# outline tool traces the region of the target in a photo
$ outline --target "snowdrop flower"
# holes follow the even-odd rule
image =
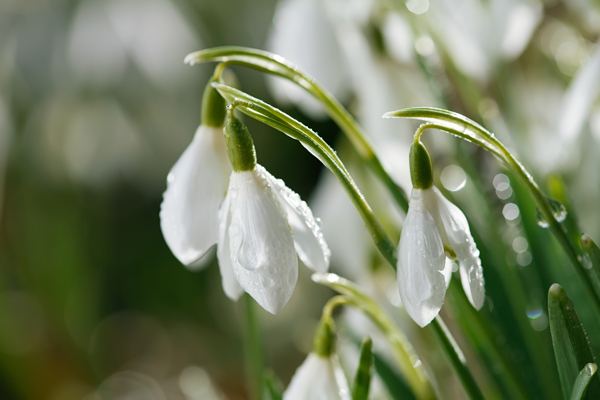
[[[336,357],[328,356],[322,356],[315,353],[311,352],[303,363],[295,373],[290,383],[283,396],[283,400],[299,400],[334,399],[351,400],[350,393],[347,381]]]
[[[458,260],[463,289],[472,305],[478,310],[482,307],[485,297],[483,274],[478,250],[469,229],[468,222],[462,211],[446,199],[433,184],[431,162],[426,149],[419,141],[415,141],[410,152],[411,175],[413,186],[408,211],[402,232],[399,246],[397,270],[400,295],[405,308],[413,320],[422,327],[430,323],[437,315],[443,304],[446,290],[449,283],[452,263],[445,261],[445,256]]]
[[[301,366],[296,371],[288,387],[283,395],[283,400],[350,400],[351,396],[347,380],[336,355],[333,351],[333,334],[331,324],[325,321],[322,321],[315,335],[313,351],[308,356]]]
[[[188,267],[201,267],[207,262],[205,256],[210,248],[217,242],[219,226],[218,211],[224,197],[231,168],[228,159],[223,130],[223,124],[225,117],[225,102],[208,83],[203,100],[202,123],[197,130],[192,141],[170,171],[167,180],[167,188],[163,196],[160,215],[161,228],[166,242],[173,253],[181,263]]]
[[[166,241],[175,256],[186,266],[202,266],[207,251],[217,242],[218,246],[217,255],[221,272],[223,288],[227,296],[236,301],[245,290],[266,310],[275,314],[287,303],[297,282],[298,255],[305,265],[318,272],[326,272],[329,266],[330,252],[312,212],[299,196],[257,164],[253,142],[246,127],[230,113],[223,133],[222,125],[225,118],[225,106],[223,100],[209,82],[204,97],[203,121],[192,142],[170,172],[160,214],[162,231]],[[227,176],[230,172],[229,185],[227,189]]]
[[[329,266],[330,252],[312,212],[296,193],[285,186],[284,182],[275,178],[257,163],[252,139],[246,127],[230,111],[225,129],[228,153],[233,169],[230,178],[227,194],[219,212],[218,257],[226,295],[234,299],[239,296],[239,286],[248,293],[266,310],[275,314],[285,305],[291,296],[297,280],[298,255],[306,266],[318,272],[326,272]]]

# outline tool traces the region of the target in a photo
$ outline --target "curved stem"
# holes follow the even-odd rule
[[[321,319],[325,319],[332,320],[332,316],[334,309],[338,307],[343,305],[347,305],[351,303],[349,299],[342,295],[338,295],[329,299],[323,308],[322,315]]]
[[[377,155],[372,144],[361,127],[346,108],[328,91],[312,77],[290,62],[277,55],[264,51],[241,47],[219,47],[189,54],[184,61],[192,65],[199,62],[216,61],[221,61],[214,74],[220,75],[225,67],[230,64],[237,64],[287,79],[291,81],[304,89],[319,101],[324,107],[329,116],[334,120],[351,142],[360,156],[367,165],[381,180],[388,189],[401,209],[406,213],[408,209],[408,199],[403,189],[395,183]]]
[[[342,186],[359,212],[376,245],[387,261],[395,267],[396,263],[395,248],[386,232],[336,153],[319,135],[288,115],[262,101],[233,88],[217,83],[212,85],[235,107],[244,113],[274,128],[299,141],[313,153],[331,171]]]
[[[520,162],[514,158],[514,157],[495,136],[482,129],[477,129],[477,133],[483,136],[489,143],[479,140],[466,132],[466,126],[464,131],[455,130],[441,124],[427,122],[419,127],[417,131],[420,135],[427,129],[436,129],[444,131],[461,138],[474,143],[491,152],[511,169],[525,186],[533,198],[536,205],[549,225],[550,229],[571,260],[590,295],[598,311],[600,312],[600,298],[597,294],[592,283],[588,278],[581,256],[581,252],[569,238],[564,226],[556,220],[547,198],[533,178]],[[494,145],[491,148],[489,144]]]
[[[378,248],[392,267],[396,269],[397,260],[394,246],[363,196],[333,149],[314,132],[299,122],[277,109],[236,89],[220,84],[212,84],[226,99],[232,103],[232,107],[236,107],[246,114],[298,140],[311,150],[331,171],[346,191],[360,213]],[[456,352],[457,347],[450,338],[442,339],[447,331],[438,329],[438,334],[434,335],[445,354],[449,354],[448,359],[452,364],[461,359]],[[465,375],[459,377],[462,382],[472,384],[472,377],[464,364],[453,364],[456,373]],[[374,321],[383,329],[395,330],[395,324],[390,320],[382,319],[378,316]],[[403,358],[398,360],[401,365],[405,365],[407,360]],[[473,392],[472,388],[465,388],[469,394]],[[364,296],[369,301],[374,304],[368,297]],[[406,366],[407,372],[412,370]],[[479,397],[471,397],[475,400]],[[368,303],[366,299],[363,303]]]

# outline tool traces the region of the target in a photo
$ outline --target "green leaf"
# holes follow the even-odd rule
[[[561,286],[554,283],[549,290],[548,299],[549,322],[559,377],[564,398],[569,398],[573,390],[573,384],[582,369],[589,363],[593,363],[594,359],[584,330],[581,324],[573,303]],[[600,399],[600,386],[596,384],[589,388],[589,399]]]
[[[598,377],[594,374],[597,372],[597,365],[592,363],[588,363],[580,372],[577,377],[575,381],[572,393],[571,392],[570,400],[579,400],[583,399],[591,382],[592,382],[594,377]]]
[[[367,400],[368,398],[371,379],[371,373],[373,365],[372,342],[371,337],[367,337],[362,341],[359,364],[355,375],[352,399],[355,400]]]
[[[600,248],[595,243],[586,233],[581,236],[581,241],[584,253],[583,256],[583,261],[585,269],[598,297],[600,297]]]
[[[270,370],[266,370],[263,375],[264,383],[264,387],[263,400],[283,400],[283,392],[281,383],[275,374]]]
[[[385,359],[376,353],[374,353],[374,367],[377,374],[381,379],[392,399],[397,400],[416,400],[417,398],[402,378],[402,377],[397,374],[396,370],[391,367],[385,360]]]

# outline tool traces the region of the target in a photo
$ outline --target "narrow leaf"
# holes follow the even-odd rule
[[[354,383],[352,399],[355,400],[368,400],[371,378],[371,373],[373,365],[372,342],[371,337],[366,337],[363,341],[361,347],[360,359],[355,378]]]
[[[573,390],[570,397],[570,400],[579,400],[584,399],[587,389],[595,376],[597,381],[596,371],[597,373],[597,365],[592,363],[588,363],[580,372],[577,377],[574,384]]]
[[[266,370],[263,375],[264,383],[264,387],[263,400],[283,400],[283,392],[281,383],[278,379],[276,375],[270,370]]]
[[[383,115],[384,118],[397,118],[418,119],[432,124],[431,128],[439,129],[477,144],[496,155],[504,161],[502,152],[498,146],[499,142],[495,138],[494,134],[488,131],[482,126],[470,119],[458,113],[442,109],[425,107],[409,108],[401,110],[389,112]]]
[[[562,390],[564,398],[569,398],[573,390],[573,385],[580,371],[589,363],[593,363],[594,359],[584,330],[581,324],[573,303],[561,286],[554,283],[549,290],[548,299],[549,321],[557,366]],[[590,398],[600,399],[600,386],[594,385],[589,388]]]
[[[581,241],[584,253],[583,258],[583,262],[585,269],[598,297],[600,297],[600,249],[592,239],[586,234],[581,235]]]
[[[399,376],[395,369],[390,366],[381,356],[374,352],[374,365],[376,373],[381,379],[392,399],[397,400],[416,400],[417,398],[413,393],[401,376]]]

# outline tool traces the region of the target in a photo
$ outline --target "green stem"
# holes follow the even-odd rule
[[[440,345],[444,354],[456,373],[470,399],[484,400],[484,397],[475,380],[467,367],[465,358],[462,352],[444,323],[440,316],[437,316],[428,326],[430,330]]]
[[[263,387],[264,354],[261,337],[256,304],[252,297],[246,293],[241,301],[244,327],[243,325],[244,339],[244,347],[246,363],[246,374],[249,396],[250,400],[258,400],[262,399]]]
[[[213,84],[216,89],[231,103],[231,107],[236,107],[246,114],[281,131],[286,134],[298,140],[310,149],[331,171],[342,185],[357,208],[370,232],[375,243],[382,254],[395,270],[397,262],[395,247],[391,242],[386,232],[355,184],[350,175],[333,149],[314,132],[299,122],[277,109],[263,102],[236,89],[220,84]],[[456,353],[457,346],[446,346],[451,341],[448,337],[444,340],[439,339],[447,332],[440,330],[439,334],[434,336],[447,354]],[[461,382],[471,382],[472,378],[467,369],[468,376],[459,376]],[[466,367],[457,365],[454,370],[459,374],[464,374]],[[394,323],[384,322],[383,329],[393,329]],[[457,353],[453,357],[448,357],[451,362],[459,358]],[[473,391],[466,389],[469,393]]]
[[[286,114],[264,102],[234,88],[224,85],[214,83],[214,87],[230,102],[230,107],[238,109],[244,113],[274,128],[299,141],[313,153],[331,171],[342,186],[359,212],[376,245],[382,254],[392,265],[396,265],[395,248],[386,232],[336,153],[318,134]]]
[[[185,57],[185,61],[192,65],[196,63],[211,61],[222,61],[214,75],[220,74],[227,64],[236,64],[251,68],[287,79],[300,86],[321,102],[328,114],[342,130],[354,146],[365,163],[381,180],[388,189],[400,207],[407,213],[408,207],[408,200],[404,190],[395,183],[383,166],[366,134],[354,118],[333,95],[322,86],[312,77],[304,72],[297,66],[277,55],[264,51],[242,47],[227,46],[214,48],[192,53]]]

